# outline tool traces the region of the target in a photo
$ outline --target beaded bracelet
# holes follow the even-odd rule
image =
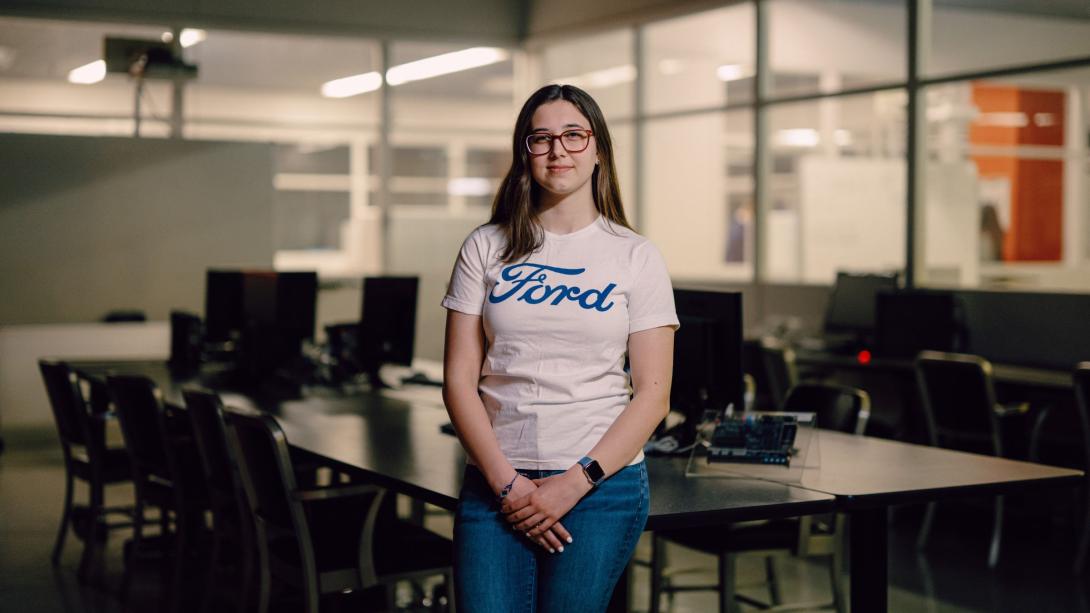
[[[516,471],[515,475],[508,484],[504,486],[500,492],[497,497],[498,502],[502,503],[508,495],[513,487],[514,483],[521,475]]]

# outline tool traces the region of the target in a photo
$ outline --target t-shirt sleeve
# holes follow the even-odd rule
[[[634,266],[635,276],[628,302],[629,312],[629,334],[658,327],[669,326],[676,330],[680,326],[676,313],[671,282],[664,259],[658,249],[651,242],[646,242],[636,250]]]
[[[472,315],[480,315],[483,311],[483,306],[487,291],[485,276],[485,264],[487,252],[486,244],[479,230],[471,233],[463,243],[453,269],[446,294],[441,303],[444,308]]]

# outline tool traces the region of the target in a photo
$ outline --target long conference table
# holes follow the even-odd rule
[[[850,600],[852,611],[881,612],[888,609],[888,506],[986,494],[1009,494],[1042,487],[1072,487],[1081,482],[1082,472],[1073,470],[822,430],[819,441],[820,462],[789,482],[752,478],[686,478],[686,458],[648,457],[651,498],[647,530],[685,527],[710,529],[737,521],[842,512],[850,516]],[[292,445],[367,476],[392,491],[450,510],[455,509],[466,457],[457,439],[441,432],[440,426],[449,420],[433,389],[358,394],[310,393],[298,399],[275,399],[220,389],[225,405],[255,408],[274,414]],[[138,374],[156,380],[168,401],[180,403],[182,387],[202,384],[201,379],[173,377],[163,361],[81,361],[69,363],[87,376],[101,377],[111,373]],[[610,610],[624,610],[624,601],[615,597]]]

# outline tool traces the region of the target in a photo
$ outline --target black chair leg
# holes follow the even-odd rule
[[[997,496],[995,502],[995,512],[992,539],[989,549],[988,563],[988,567],[993,569],[997,566],[1000,553],[1003,522],[1004,496]]]
[[[171,593],[170,608],[171,613],[180,613],[183,597],[185,593],[184,586],[184,573],[186,566],[186,556],[188,552],[188,525],[189,520],[180,506],[175,513],[175,532],[174,557],[170,587],[168,593]]]
[[[122,582],[120,589],[120,600],[125,603],[128,597],[134,564],[142,553],[143,541],[143,529],[145,506],[142,498],[138,495],[134,505],[133,526],[133,536],[128,555],[128,559],[124,560]]]
[[[222,515],[213,515],[213,532],[211,549],[208,556],[205,580],[205,591],[200,611],[207,613],[213,610],[217,591],[216,578],[218,573],[222,573],[221,562],[221,555],[223,532],[223,524]]]
[[[66,480],[64,506],[60,525],[53,549],[51,557],[52,564],[55,566],[59,564],[60,559],[66,539],[67,534],[70,526],[72,513],[72,501],[74,485],[74,480],[69,467],[66,465]]]
[[[925,549],[933,523],[936,507],[936,503],[931,501],[927,506],[921,526],[917,537],[916,548],[919,550]]]
[[[242,539],[241,564],[241,589],[238,595],[238,613],[246,613],[251,610],[250,604],[254,602],[253,593],[255,582],[255,575],[258,571],[253,540],[251,536],[243,534]],[[245,525],[239,530],[246,530]]]
[[[270,604],[271,576],[270,562],[264,535],[259,535],[258,542],[259,560],[260,564],[258,609],[258,613],[268,613]]]
[[[719,572],[719,609],[720,613],[734,613],[737,609],[735,601],[735,555],[728,553],[720,553],[719,558],[718,570]]]
[[[650,564],[651,581],[650,582],[650,596],[649,613],[659,613],[661,604],[661,599],[663,583],[663,572],[665,564],[664,556],[665,554],[665,544],[662,538],[653,533],[651,537],[652,545]]]
[[[90,486],[90,502],[87,513],[87,523],[84,547],[78,571],[78,576],[81,581],[86,581],[90,574],[93,563],[98,554],[98,527],[99,519],[102,513],[104,495],[102,489],[102,485],[92,478]]]
[[[1085,568],[1088,551],[1090,548],[1090,483],[1084,483],[1083,487],[1085,496],[1083,512],[1083,524],[1079,543],[1073,567],[1073,572],[1077,575],[1082,573]]]
[[[782,603],[781,595],[773,557],[768,555],[764,560],[767,585],[771,604],[775,606]]]

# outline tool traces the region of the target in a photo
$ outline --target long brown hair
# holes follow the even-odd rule
[[[541,105],[562,99],[573,104],[588,121],[596,143],[598,161],[591,178],[594,205],[598,212],[609,221],[630,229],[622,203],[615,165],[611,138],[603,115],[598,105],[588,93],[572,85],[547,85],[534,92],[524,104],[517,118],[513,136],[512,163],[494,198],[489,223],[500,226],[508,242],[500,258],[505,262],[515,261],[541,248],[545,235],[536,220],[541,188],[532,177],[530,169],[530,158],[525,142],[532,129],[532,116]]]

